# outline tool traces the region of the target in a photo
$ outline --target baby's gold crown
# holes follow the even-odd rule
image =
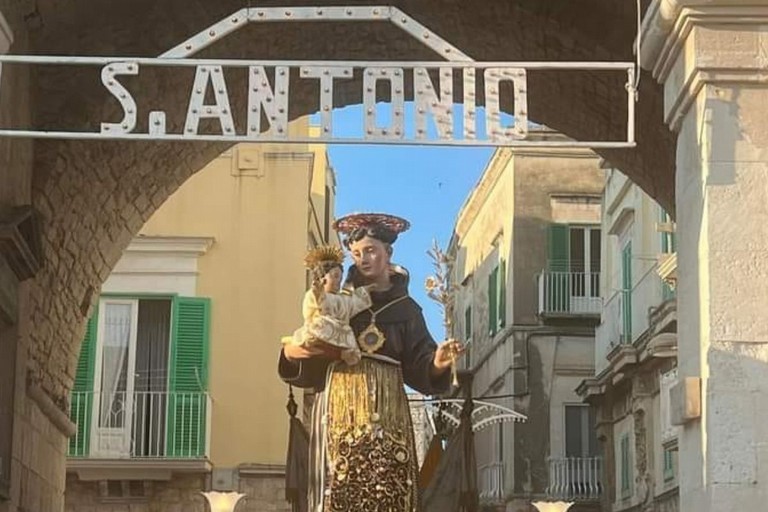
[[[319,246],[309,251],[304,260],[307,267],[312,268],[324,263],[331,263],[341,265],[344,260],[344,253],[340,248],[335,246],[323,245],[324,246]]]

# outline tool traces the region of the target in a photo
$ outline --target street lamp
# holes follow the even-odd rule
[[[532,502],[533,506],[536,507],[539,512],[565,512],[575,503],[571,502],[567,502],[559,501],[557,502]]]
[[[234,492],[225,492],[210,491],[201,493],[207,500],[209,504],[211,512],[233,512],[240,499],[245,496],[245,494]]]

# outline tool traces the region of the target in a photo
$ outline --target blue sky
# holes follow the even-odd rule
[[[426,253],[435,238],[444,249],[449,240],[458,211],[492,155],[493,148],[360,145],[329,145],[329,156],[337,176],[336,217],[353,212],[367,211],[386,212],[407,218],[412,226],[395,244],[394,261],[408,268],[411,274],[410,293],[422,307],[432,335],[439,341],[445,338],[440,308],[426,296],[423,285],[425,278],[432,273],[432,263]],[[334,110],[334,136],[360,137],[362,133],[363,114],[361,105]],[[379,124],[387,122],[385,114]],[[413,128],[406,126],[406,133]]]

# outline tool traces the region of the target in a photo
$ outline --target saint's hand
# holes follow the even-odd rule
[[[451,365],[458,357],[458,356],[464,352],[465,348],[460,342],[453,340],[449,340],[438,347],[435,353],[433,364],[436,370],[442,372],[448,369]]]
[[[333,360],[338,360],[341,356],[341,351],[339,348],[323,342],[316,342],[309,346],[286,344],[283,349],[285,356],[289,361],[294,361],[318,357]]]

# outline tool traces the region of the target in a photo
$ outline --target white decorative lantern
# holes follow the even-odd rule
[[[211,491],[200,493],[206,498],[209,504],[211,512],[233,512],[239,500],[245,496],[245,494],[234,492],[224,492]]]
[[[540,512],[565,512],[575,503],[571,502],[567,502],[560,501],[556,502],[532,502],[533,506]]]

